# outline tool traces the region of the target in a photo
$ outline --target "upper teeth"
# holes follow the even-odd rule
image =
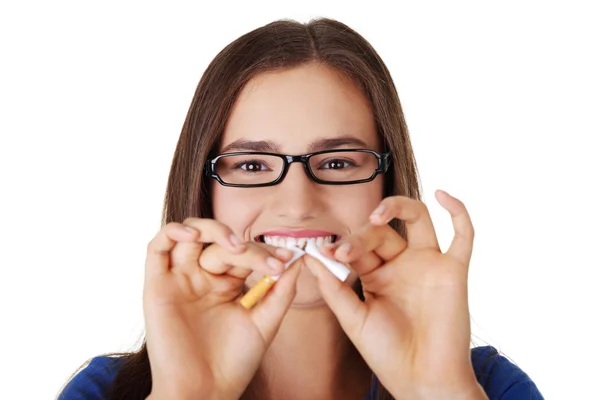
[[[332,243],[334,236],[329,236],[323,237],[297,238],[278,236],[263,236],[265,243],[273,246],[282,247],[298,247],[302,248],[306,245],[307,241],[311,241],[315,243],[317,247],[320,247],[327,243]]]

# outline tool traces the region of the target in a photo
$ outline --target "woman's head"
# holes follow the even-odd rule
[[[392,155],[391,165],[386,174],[364,187],[376,189],[366,200],[339,198],[339,203],[364,201],[355,213],[362,215],[374,199],[383,196],[399,194],[419,199],[420,195],[414,158],[398,97],[388,70],[374,50],[360,35],[341,23],[327,19],[319,19],[306,24],[287,21],[274,22],[240,37],[217,55],[204,74],[197,88],[177,145],[168,182],[163,213],[163,224],[174,221],[180,222],[189,217],[213,218],[213,198],[214,180],[203,174],[205,162],[219,153],[227,140],[232,140],[233,114],[235,104],[241,111],[244,95],[249,100],[253,90],[283,77],[286,71],[298,78],[311,72],[320,79],[331,78],[328,82],[340,89],[326,95],[344,97],[344,105],[357,104],[353,111],[362,114],[348,117],[359,119],[366,127],[368,117],[371,125],[357,133],[372,138],[373,130],[377,135],[378,143],[369,142],[369,146],[384,146]],[[110,399],[115,400],[145,398],[151,393],[152,381],[147,347],[145,339],[140,351],[126,355],[124,366],[118,372]],[[316,211],[288,208],[272,209],[270,218],[288,218],[291,222],[300,220],[309,221]],[[332,225],[330,229],[350,229],[354,216],[342,217],[337,213],[326,218]],[[301,146],[306,142],[295,136],[295,142],[283,142],[281,137],[275,138],[285,152],[303,152]],[[289,175],[278,190],[298,179],[301,185],[309,186],[298,171],[298,164],[293,164]],[[337,131],[320,131],[318,126],[306,132],[307,138],[320,134],[328,137],[341,133]],[[377,393],[378,400],[393,398],[383,387]],[[307,115],[302,124],[316,124],[315,115]],[[394,221],[393,226],[405,237],[404,226]],[[274,221],[262,216],[265,226]],[[297,188],[291,188],[284,195],[292,195]],[[286,131],[280,135],[289,135],[300,130]],[[332,122],[321,115],[319,121]],[[218,204],[215,211],[227,213],[227,209],[219,211]],[[367,105],[371,114],[365,117]],[[340,190],[362,190],[348,187]],[[289,79],[288,84],[301,82]],[[323,200],[317,194],[315,202]],[[356,88],[363,97],[357,96]],[[254,84],[245,85],[254,79]],[[315,97],[315,102],[324,100]],[[277,207],[286,207],[282,202]],[[324,91],[321,87],[313,89]]]
[[[164,222],[181,221],[187,217],[212,217],[230,226],[237,235],[248,240],[256,240],[262,234],[284,229],[299,230],[318,230],[322,234],[347,235],[366,223],[369,215],[384,196],[400,194],[419,199],[416,168],[400,103],[388,70],[371,46],[358,34],[339,22],[321,18],[306,24],[287,21],[275,22],[246,34],[228,46],[213,60],[201,80],[188,113],[174,157],[165,203]],[[223,186],[202,172],[206,162],[225,152],[256,150],[297,156],[319,150],[372,149],[377,155],[368,153],[356,154],[375,169],[382,164],[377,158],[382,153],[391,152],[391,164],[387,172],[366,183],[343,185],[324,185],[311,180],[300,163],[291,163],[284,180],[273,186],[246,188]],[[297,303],[310,303],[319,299],[319,294],[309,274],[300,277]],[[339,159],[322,157],[320,162],[343,162],[348,159],[344,153]],[[282,159],[270,166],[280,168]],[[250,284],[259,277],[250,276]],[[314,164],[313,173],[320,167]],[[263,142],[260,148],[255,142]]]

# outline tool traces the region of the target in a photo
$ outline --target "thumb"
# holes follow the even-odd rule
[[[354,339],[359,337],[361,328],[366,318],[367,311],[366,304],[360,300],[357,295],[347,283],[341,281],[336,277],[317,259],[307,254],[303,257],[306,265],[316,278],[320,292],[323,298],[332,311],[336,316],[340,324],[350,339],[354,341]]]
[[[281,323],[291,304],[296,294],[296,284],[301,269],[300,262],[296,261],[283,273],[278,281],[256,306],[250,312],[251,318],[261,333],[266,343],[270,344],[277,332]]]

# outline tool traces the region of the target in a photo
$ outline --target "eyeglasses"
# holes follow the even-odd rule
[[[221,185],[235,187],[254,187],[275,186],[283,180],[291,163],[298,162],[302,163],[306,174],[316,183],[330,185],[344,185],[364,183],[374,180],[377,175],[385,173],[390,165],[391,159],[389,152],[382,154],[372,150],[364,149],[342,149],[322,151],[295,156],[261,152],[237,152],[222,154],[207,162],[205,166],[205,173],[218,181]]]

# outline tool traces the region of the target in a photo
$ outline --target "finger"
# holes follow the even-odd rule
[[[359,336],[361,328],[366,317],[367,308],[365,303],[361,301],[349,285],[339,280],[330,272],[315,258],[308,255],[304,257],[306,265],[315,276],[317,280],[319,289],[323,298],[332,311],[336,316],[340,324],[351,340]]]
[[[455,234],[451,244],[446,254],[447,254],[464,264],[468,265],[472,254],[474,238],[474,228],[468,212],[464,203],[441,190],[437,190],[435,194],[436,198],[440,205],[450,213],[452,220]]]
[[[383,263],[396,257],[406,249],[407,243],[393,228],[388,225],[374,225],[369,223],[355,233],[333,244],[322,247],[325,255],[330,255],[341,262],[350,263],[353,269],[360,275],[368,274]]]
[[[396,218],[405,221],[407,230],[408,240],[408,246],[412,248],[433,248],[439,251],[439,245],[433,224],[427,207],[423,202],[403,196],[392,196],[383,199],[378,208],[374,211],[370,217],[370,221],[374,224],[387,224],[391,219]]]
[[[193,227],[201,233],[197,241],[201,243],[218,243],[218,244],[234,253],[239,254],[245,250],[246,245],[228,226],[212,219],[188,218],[183,221],[184,225]]]
[[[296,261],[284,272],[276,283],[257,305],[253,307],[250,311],[252,319],[260,331],[266,343],[270,343],[274,337],[280,325],[296,294],[296,283],[301,270],[302,262]]]
[[[382,258],[376,253],[377,249],[369,251],[363,246],[353,246],[351,238],[341,243],[341,247],[336,247],[329,249],[322,247],[320,250],[325,256],[332,259],[346,264],[350,264],[351,268],[359,275],[362,276],[371,272],[379,266],[383,264]]]
[[[172,271],[176,273],[181,273],[191,275],[198,273],[198,261],[206,243],[217,243],[224,248],[233,253],[239,254],[245,252],[246,246],[233,232],[229,227],[213,219],[188,218],[183,221],[183,225],[191,227],[200,233],[195,241],[191,241],[179,243],[172,249],[171,253]]]
[[[273,276],[281,274],[284,270],[284,262],[290,259],[292,255],[291,250],[272,246],[264,244],[248,243],[246,251],[241,254],[233,254],[220,246],[210,245],[201,255],[199,261],[200,267],[204,270],[215,275],[226,274],[240,278],[246,278],[252,271],[256,271]]]
[[[147,254],[145,266],[145,272],[147,277],[168,272],[170,268],[170,253],[178,242],[195,242],[199,236],[199,232],[195,228],[186,226],[179,223],[171,222],[163,227],[147,245]]]

